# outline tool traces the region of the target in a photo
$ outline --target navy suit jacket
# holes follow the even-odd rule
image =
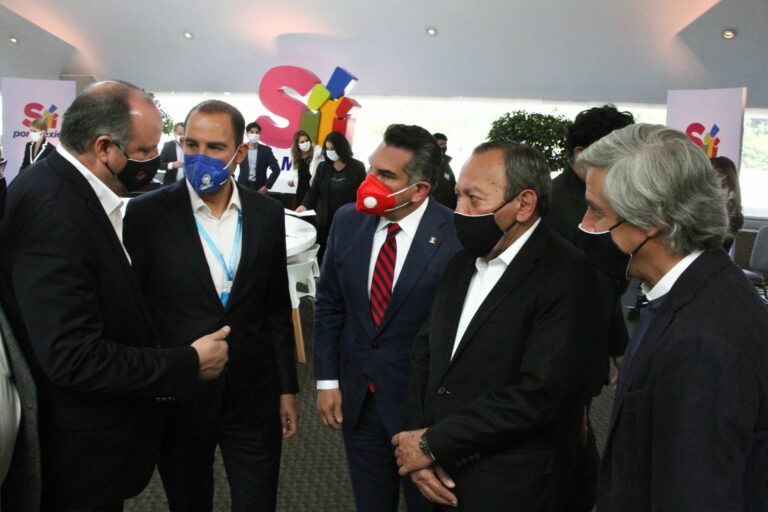
[[[257,190],[266,185],[268,189],[273,186],[280,174],[280,168],[271,148],[258,142],[257,158],[255,163],[256,179],[255,184],[249,184],[248,180],[249,174],[249,160],[247,156],[240,163],[240,171],[237,182],[244,186],[253,188]],[[267,169],[270,169],[269,177],[267,177]]]
[[[394,289],[392,298],[379,328],[375,329],[369,307],[368,276],[374,232],[380,218],[358,212],[353,205],[346,205],[337,212],[333,222],[318,285],[314,333],[314,370],[316,380],[339,380],[343,398],[342,404],[345,423],[356,424],[370,382],[375,383],[377,407],[387,430],[393,435],[401,431],[402,408],[408,383],[411,347],[419,329],[427,320],[438,282],[448,262],[462,248],[456,236],[451,211],[430,198]]]
[[[653,511],[695,512],[704,511],[756,512],[768,510],[768,312],[743,274],[730,260],[724,251],[719,249],[701,254],[680,276],[666,296],[640,342],[617,391],[599,480],[597,508],[599,512]]]
[[[279,202],[247,188],[239,187],[242,210],[242,253],[227,306],[223,306],[214,286],[194,218],[186,178],[172,185],[134,199],[129,203],[125,219],[125,244],[132,258],[132,265],[150,304],[164,345],[172,347],[186,346],[200,337],[227,325],[231,326],[227,371],[212,384],[202,383],[206,399],[227,400],[246,418],[263,417],[265,411],[279,413],[279,394],[296,393],[298,389],[287,275],[284,212]]]

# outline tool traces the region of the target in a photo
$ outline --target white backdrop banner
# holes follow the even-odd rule
[[[708,157],[725,156],[732,160],[739,170],[741,154],[744,118],[747,96],[747,88],[731,88],[725,89],[690,90],[669,90],[667,98],[667,126],[684,132],[694,142],[705,151]]]
[[[5,171],[6,178],[9,183],[17,174],[22,162],[25,145],[29,140],[29,123],[35,119],[43,117],[48,121],[47,139],[57,146],[59,142],[59,133],[64,113],[75,98],[76,88],[74,81],[45,80],[12,78],[3,77],[0,81],[0,88],[2,92],[3,112],[2,124],[3,128],[2,140],[3,154],[8,160]]]

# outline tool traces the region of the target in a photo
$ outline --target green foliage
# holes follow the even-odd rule
[[[175,124],[173,120],[170,115],[166,112],[157,98],[154,98],[155,103],[161,115],[162,119],[162,131],[165,135],[172,133]]]
[[[563,116],[558,116],[536,113],[531,113],[521,110],[507,113],[492,123],[491,129],[486,140],[493,140],[522,143],[528,144],[541,152],[549,163],[551,170],[556,171],[565,168],[568,164],[568,156],[565,151],[565,141],[568,130],[572,123],[569,119]]]
[[[744,167],[757,170],[768,170],[768,119],[753,118],[750,122],[745,123],[744,135],[743,137],[741,166]]]

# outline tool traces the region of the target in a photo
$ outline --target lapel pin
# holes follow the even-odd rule
[[[430,236],[428,242],[430,244],[435,245],[437,241],[437,238],[434,236]]]

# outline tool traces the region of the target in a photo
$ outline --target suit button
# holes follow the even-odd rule
[[[441,387],[438,388],[437,393],[439,395],[445,395],[450,394],[449,390],[445,389],[447,388],[441,386]]]
[[[379,347],[379,342],[375,341],[371,343],[371,347],[374,349],[378,349]]]

